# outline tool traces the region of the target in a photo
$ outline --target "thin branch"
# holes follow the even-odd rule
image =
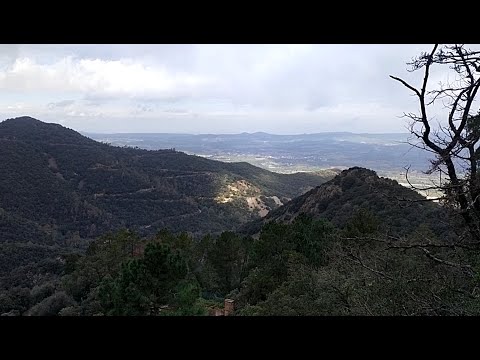
[[[394,281],[394,280],[392,277],[381,271],[379,271],[368,266],[364,264],[362,260],[351,252],[350,253],[351,258],[346,257],[348,259],[368,270],[376,274],[389,280]]]
[[[413,91],[419,97],[421,96],[419,91],[417,89],[410,85],[405,81],[397,77],[390,75],[390,79],[391,78],[402,83],[403,85]]]
[[[427,256],[428,257],[436,262],[449,266],[459,268],[466,269],[473,276],[474,272],[471,266],[472,265],[467,265],[454,263],[446,260],[443,260],[435,256],[428,250],[424,247],[425,248],[421,248],[422,250]]]

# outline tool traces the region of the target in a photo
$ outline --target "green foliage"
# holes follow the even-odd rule
[[[242,284],[236,297],[239,315],[396,315],[468,315],[479,314],[478,297],[474,294],[479,282],[463,264],[476,264],[470,250],[446,246],[445,240],[438,236],[425,225],[412,229],[410,236],[401,238],[392,237],[379,231],[378,222],[372,214],[367,211],[354,212],[341,231],[328,232],[329,226],[314,226],[311,219],[300,216],[291,224],[267,223],[253,247],[249,274]],[[313,240],[323,235],[324,240],[318,244]],[[298,246],[298,244],[309,244],[311,240],[316,246]],[[426,250],[414,245],[425,243]],[[322,257],[312,257],[308,255],[323,253]]]
[[[9,121],[0,124],[0,159],[4,170],[0,185],[0,314],[13,315],[85,316],[102,315],[206,315],[209,310],[221,308],[225,297],[236,299],[236,315],[468,315],[480,313],[478,294],[480,266],[477,250],[452,245],[455,236],[443,210],[436,205],[420,202],[418,195],[391,180],[379,178],[370,170],[354,168],[271,212],[266,218],[245,227],[254,238],[230,231],[255,217],[239,200],[220,205],[214,199],[227,184],[244,179],[261,190],[259,196],[293,197],[323,181],[310,174],[283,175],[270,173],[247,164],[225,164],[172,151],[150,151],[112,147],[92,141],[74,132],[58,126],[51,127],[31,119],[24,119],[17,123]],[[406,207],[393,199],[415,200]],[[468,125],[472,134],[478,130],[472,119]]]
[[[24,312],[30,308],[31,301],[30,298],[30,289],[23,287],[15,287],[6,292],[0,293],[0,314],[7,313],[13,311],[17,312],[20,314]]]
[[[355,167],[344,171],[333,179],[300,196],[283,206],[270,212],[264,219],[243,229],[246,233],[251,234],[258,232],[265,222],[274,221],[289,221],[300,214],[305,213],[317,219],[326,219],[337,227],[344,229],[348,222],[357,222],[349,224],[358,230],[350,235],[357,236],[361,232],[365,233],[374,231],[387,232],[393,235],[408,235],[421,224],[427,225],[438,235],[451,239],[455,238],[454,227],[451,223],[448,211],[435,203],[422,201],[423,197],[414,191],[405,187],[390,179],[378,177],[374,171]],[[355,214],[359,215],[355,221],[351,219]],[[365,220],[365,224],[360,223]]]
[[[378,232],[380,221],[368,210],[362,208],[356,211],[352,218],[347,222],[345,227],[343,233],[345,237],[359,237],[366,236],[374,234]]]
[[[64,273],[67,274],[67,275],[72,273],[75,269],[77,262],[81,259],[81,255],[79,254],[74,254],[68,254],[64,256],[65,262]]]
[[[325,220],[317,220],[302,214],[290,223],[267,223],[257,239],[246,238],[228,231],[218,236],[206,236],[196,241],[186,234],[175,235],[163,230],[151,239],[142,239],[136,234],[125,230],[106,235],[91,243],[85,256],[63,256],[71,269],[65,272],[61,282],[52,278],[30,288],[17,287],[8,292],[0,293],[0,314],[80,316],[84,315],[183,316],[206,315],[215,309],[223,308],[224,297],[236,299],[236,315],[244,316],[285,315],[295,316],[342,315],[470,315],[479,313],[480,306],[474,292],[479,283],[480,262],[474,252],[464,249],[444,246],[444,240],[424,225],[417,227],[408,237],[394,238],[379,231],[375,217],[367,211],[353,212],[344,229],[337,229]],[[422,248],[413,245],[427,241],[428,257]],[[470,268],[462,268],[461,264],[472,264]]]
[[[335,235],[334,228],[324,220],[314,220],[302,214],[291,224],[280,224],[272,222],[265,225],[258,240],[253,244],[249,265],[251,269],[248,276],[243,283],[239,298],[240,303],[253,305],[265,300],[268,295],[284,283],[288,277],[288,264],[302,263],[315,268],[324,265],[327,260],[327,255]]]
[[[120,269],[123,262],[132,258],[136,248],[142,246],[141,241],[138,235],[127,230],[122,230],[113,234],[108,234],[91,243],[86,253],[87,255],[75,261],[74,271],[65,275],[62,280],[65,291],[77,301],[81,302],[86,300],[89,294],[93,289],[97,288],[105,277],[115,275]]]
[[[53,316],[58,315],[61,310],[66,307],[72,306],[74,304],[73,300],[64,292],[57,292],[45,299],[28,310],[27,315],[34,316]]]
[[[259,216],[248,210],[244,203],[218,203],[215,199],[225,184],[244,179],[260,190],[261,194],[288,197],[300,195],[303,190],[324,182],[328,178],[310,174],[277,174],[243,163],[224,163],[169,150],[148,151],[139,149],[114,147],[97,142],[56,124],[47,124],[31,118],[24,117],[0,122],[0,161],[3,171],[0,180],[0,235],[3,241],[24,242],[78,246],[109,231],[115,231],[125,226],[145,235],[151,235],[163,228],[176,232],[188,231],[193,233],[220,232],[233,229]]]
[[[31,301],[34,304],[38,303],[44,299],[54,294],[54,293],[56,289],[56,284],[53,282],[47,282],[40,285],[35,285],[32,289],[30,293]]]
[[[201,302],[200,297],[201,290],[199,284],[194,280],[183,280],[177,285],[176,290],[176,296],[175,303],[178,309],[169,315],[185,316],[205,315],[206,313],[205,305]]]
[[[230,291],[238,287],[246,274],[248,255],[252,239],[242,237],[230,232],[223,232],[220,236],[213,238],[209,236],[202,238],[198,246],[199,263],[196,271],[197,277],[206,291],[220,296],[224,296]]]
[[[111,315],[147,315],[159,313],[161,306],[178,305],[183,312],[193,305],[199,294],[199,290],[194,284],[181,282],[186,278],[188,272],[186,263],[178,251],[172,249],[166,244],[148,244],[143,258],[129,261],[122,266],[119,276],[114,279],[106,278],[102,283],[99,294],[105,313]]]
[[[150,151],[137,149],[114,147],[94,141],[60,125],[43,123],[30,117],[4,120],[0,125],[0,162],[3,166],[0,181],[0,293],[18,286],[30,289],[44,281],[58,280],[64,270],[67,276],[63,281],[66,291],[77,301],[84,302],[103,276],[117,272],[122,261],[131,256],[123,252],[130,246],[131,252],[136,252],[132,244],[118,242],[119,249],[110,248],[86,259],[80,256],[92,241],[105,234],[128,228],[143,238],[156,234],[161,228],[176,233],[186,232],[173,247],[180,249],[188,264],[189,269],[199,265],[193,253],[195,246],[183,242],[193,241],[190,235],[200,237],[208,233],[216,235],[227,230],[234,230],[243,224],[258,217],[257,213],[250,211],[242,198],[230,203],[219,203],[216,198],[226,185],[239,180],[245,180],[260,192],[256,195],[277,196],[281,198],[296,196],[306,189],[324,182],[328,177],[306,174],[277,174],[243,163],[224,163],[169,150]],[[216,291],[227,291],[238,282],[238,274],[216,286]],[[95,241],[93,246],[109,246]]]

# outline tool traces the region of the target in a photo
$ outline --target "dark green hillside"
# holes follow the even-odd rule
[[[355,212],[342,230],[325,220],[299,215],[291,222],[271,222],[264,224],[258,238],[246,237],[228,231],[216,236],[207,235],[197,240],[186,234],[172,234],[164,230],[151,237],[143,238],[132,232],[124,231],[105,235],[91,243],[85,254],[56,254],[29,247],[19,246],[27,257],[35,252],[50,257],[33,265],[21,266],[7,277],[9,289],[0,292],[0,315],[58,315],[62,316],[127,315],[143,316],[223,314],[225,298],[234,300],[234,311],[228,315],[310,316],[341,315],[385,315],[394,316],[417,315],[478,315],[478,255],[445,244],[444,240],[425,229],[414,231],[406,237],[389,236],[375,227],[376,215],[366,212]],[[19,268],[28,276],[19,277]]]
[[[78,244],[83,239],[92,239],[108,231],[124,227],[135,229],[143,234],[154,233],[162,228],[195,233],[233,230],[243,223],[259,217],[278,205],[271,197],[276,196],[284,202],[327,180],[329,175],[299,174],[289,175],[277,174],[243,163],[232,163],[228,164],[170,150],[151,151],[129,148],[114,147],[94,141],[72,130],[57,124],[48,124],[29,117],[4,120],[0,125],[0,237],[1,241],[53,244]]]
[[[263,224],[270,221],[285,222],[290,222],[302,213],[318,219],[322,218],[327,220],[336,226],[344,227],[353,214],[361,210],[374,214],[380,221],[380,226],[383,230],[402,235],[409,233],[423,224],[435,230],[439,235],[451,230],[447,223],[447,214],[438,204],[427,201],[421,195],[414,191],[398,184],[395,180],[379,177],[374,171],[357,167],[343,171],[333,179],[311,190],[269,213],[264,219],[257,220],[243,227],[242,231],[252,234],[258,232]]]
[[[26,243],[0,243],[0,315],[77,315],[206,315],[221,312],[225,298],[233,299],[236,307],[231,315],[311,315],[478,315],[478,254],[470,251],[470,247],[455,246],[449,243],[454,237],[449,227],[443,224],[446,215],[439,205],[421,201],[421,196],[391,180],[380,178],[371,169],[351,168],[324,184],[274,210],[262,221],[248,225],[261,228],[255,237],[229,232],[205,235],[196,239],[187,233],[175,234],[162,230],[152,236],[126,230],[105,234],[90,243],[86,252],[60,246]],[[122,199],[142,200],[145,206],[166,199],[154,191],[143,191],[138,194],[120,194]],[[227,172],[236,187],[235,193],[243,191],[247,198],[256,190]],[[114,215],[135,218],[135,214],[118,207]],[[192,223],[202,226],[202,217],[194,215]],[[116,196],[98,196],[115,202]],[[5,218],[18,220],[4,211]],[[232,206],[238,198],[225,204]],[[183,214],[171,218],[185,219]],[[209,209],[211,216],[219,215]],[[139,204],[138,212],[145,211]],[[269,174],[259,173],[258,178]],[[83,240],[76,234],[77,241]]]

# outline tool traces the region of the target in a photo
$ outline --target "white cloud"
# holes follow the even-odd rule
[[[185,95],[190,93],[197,88],[210,83],[211,79],[201,76],[184,72],[172,73],[162,67],[152,68],[130,60],[76,59],[72,57],[67,57],[51,64],[38,64],[33,58],[17,58],[12,65],[0,73],[0,88],[26,92],[42,91],[61,92],[77,92],[102,95],[135,97],[150,96],[156,97]]]
[[[114,124],[127,131],[199,132],[203,125],[205,132],[264,131],[285,133],[345,130],[350,126],[352,131],[404,131],[405,120],[397,118],[405,111],[416,111],[416,101],[405,88],[388,77],[392,74],[403,77],[416,86],[421,83],[421,73],[407,73],[405,63],[422,51],[428,51],[432,45],[232,45],[214,44],[208,45],[0,45],[0,114],[11,116],[28,115],[55,122],[74,123],[80,130],[93,131],[104,129],[107,124]],[[435,83],[444,75],[433,73]]]

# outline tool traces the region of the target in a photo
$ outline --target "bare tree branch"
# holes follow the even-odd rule
[[[469,272],[470,275],[474,275],[474,272],[471,266],[472,265],[469,265],[459,264],[444,260],[440,259],[432,254],[430,251],[425,248],[421,248],[422,250],[427,256],[428,257],[436,262],[449,266],[454,267],[465,269]]]
[[[427,175],[439,170],[439,175],[446,174],[448,184],[440,183],[424,189],[419,189],[412,185],[408,179],[408,170],[406,177],[410,186],[417,190],[437,190],[444,193],[446,197],[440,198],[446,203],[451,203],[453,209],[458,206],[459,212],[474,238],[480,238],[480,200],[480,174],[478,174],[478,164],[480,155],[477,149],[480,138],[480,125],[474,123],[480,121],[471,115],[471,111],[480,87],[480,52],[466,49],[463,44],[441,46],[435,45],[430,53],[423,53],[409,63],[412,72],[423,69],[424,73],[422,84],[419,90],[398,77],[390,75],[391,78],[401,83],[417,95],[420,107],[420,114],[408,113],[403,114],[410,119],[410,133],[422,143],[410,145],[434,153],[436,158],[432,160]],[[456,77],[452,83],[439,83],[439,88],[427,90],[431,68],[434,64],[446,67],[453,71]],[[435,124],[436,119],[430,119],[427,115],[427,106],[434,104],[437,99],[448,99],[448,103],[444,104],[449,113],[444,117],[449,126],[445,126],[439,121]],[[430,101],[426,102],[426,96],[430,96]]]

